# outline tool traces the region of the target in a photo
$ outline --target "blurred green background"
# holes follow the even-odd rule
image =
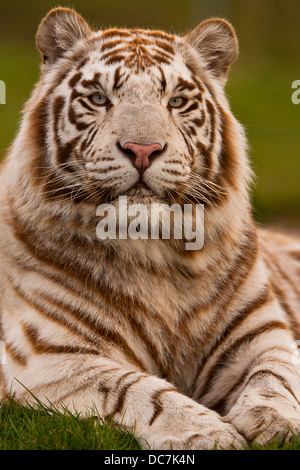
[[[34,39],[39,22],[48,10],[58,5],[74,8],[79,12],[97,29],[106,28],[110,26],[164,29],[170,32],[183,34],[203,20],[212,17],[222,17],[228,19],[234,26],[238,34],[241,52],[239,60],[234,66],[226,89],[234,113],[245,126],[250,145],[250,157],[257,177],[253,195],[256,219],[264,222],[275,223],[300,224],[300,105],[294,105],[291,100],[293,81],[300,80],[300,0],[198,0],[80,0],[55,2],[50,0],[37,1],[29,0],[1,0],[0,11],[0,79],[6,83],[6,104],[0,105],[0,159],[3,155],[18,130],[21,110],[39,76],[39,55],[35,48]]]

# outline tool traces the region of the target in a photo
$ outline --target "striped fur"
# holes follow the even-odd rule
[[[251,177],[243,129],[232,114],[223,90],[227,69],[237,56],[237,41],[231,26],[223,20],[208,20],[184,38],[157,31],[117,29],[93,32],[79,15],[69,9],[55,9],[42,22],[37,37],[37,44],[43,54],[42,76],[25,108],[20,130],[2,168],[0,190],[0,227],[2,308],[1,327],[8,362],[2,366],[1,383],[3,397],[13,393],[20,402],[33,399],[27,389],[39,398],[87,414],[94,406],[104,419],[110,418],[136,430],[137,438],[155,448],[194,449],[240,446],[245,439],[265,443],[274,438],[285,439],[300,431],[300,401],[299,366],[292,361],[293,341],[300,338],[300,242],[258,230],[252,220],[249,192]],[[96,207],[108,201],[117,208],[119,195],[127,195],[129,203],[203,203],[205,207],[205,244],[201,251],[186,251],[180,240],[99,240],[96,236]],[[137,185],[140,177],[123,146],[127,141],[143,145],[159,143],[163,149],[144,173],[142,185]],[[97,106],[90,98],[95,92],[108,98],[103,106]],[[172,108],[169,102],[174,97],[183,97],[182,107]]]

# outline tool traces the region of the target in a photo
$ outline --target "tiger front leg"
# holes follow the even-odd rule
[[[249,442],[255,441],[260,444],[265,445],[274,440],[288,440],[295,434],[300,436],[300,366],[294,363],[293,358],[294,348],[294,339],[286,316],[267,284],[264,289],[252,293],[252,299],[244,300],[244,306],[232,316],[228,325],[219,339],[212,347],[206,359],[203,363],[196,382],[197,386],[194,391],[193,397],[202,404],[219,412],[225,421],[232,424]]]
[[[231,409],[227,415],[226,420],[234,425],[238,430],[242,434],[249,440],[264,446],[274,441],[281,443],[289,441],[294,435],[300,435],[300,380],[291,372],[287,372],[283,364],[274,365],[266,362],[265,367],[257,370],[251,374],[247,381],[247,383],[237,402]]]
[[[243,374],[242,378],[231,390],[231,394],[227,401],[227,410],[226,421],[232,423],[236,428],[247,440],[263,445],[276,441],[280,443],[289,441],[295,435],[300,436],[300,370],[299,365],[294,364],[292,360],[292,348],[293,340],[288,331],[277,329],[279,325],[274,324],[275,328],[273,332],[265,330],[264,338],[256,338],[256,357],[252,359],[247,371]]]
[[[90,403],[94,402],[104,417],[112,417],[115,422],[121,423],[130,430],[134,429],[137,437],[143,448],[150,448],[163,450],[174,449],[178,450],[199,449],[227,449],[241,447],[245,442],[232,425],[223,422],[218,414],[200,405],[179,392],[170,384],[164,380],[135,370],[112,367],[111,371],[107,367],[95,375],[95,381],[88,393]],[[71,407],[73,402],[76,409],[81,408],[84,402],[82,398],[70,396],[66,404]],[[84,396],[88,396],[85,390]]]
[[[178,392],[174,386],[162,379],[134,369],[129,364],[127,368],[117,363],[99,358],[82,362],[80,358],[75,358],[73,364],[71,359],[66,357],[65,362],[60,355],[57,359],[57,364],[60,368],[59,373],[52,375],[61,377],[53,382],[48,382],[47,376],[43,385],[40,377],[35,374],[36,386],[31,382],[32,393],[41,401],[48,400],[58,408],[62,405],[72,411],[80,412],[84,416],[97,412],[101,418],[112,419],[118,424],[135,431],[135,435],[143,447],[163,450],[172,449],[182,450],[187,449],[221,449],[240,448],[245,442],[232,425],[222,421],[219,415]],[[18,382],[12,380],[12,389],[16,396],[21,402],[32,401],[33,397],[19,383],[28,384],[27,376],[31,378],[30,370],[25,371],[20,377]],[[62,370],[63,363],[69,372],[65,375]],[[38,363],[43,371],[42,357]],[[51,361],[53,368],[55,361],[54,356]]]

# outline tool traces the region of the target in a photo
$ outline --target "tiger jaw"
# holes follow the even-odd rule
[[[111,188],[111,191],[108,190],[107,195],[107,200],[103,202],[114,202],[118,197],[123,196],[127,196],[132,204],[143,202],[144,203],[155,203],[157,202],[171,204],[174,200],[174,196],[171,197],[170,192],[166,188],[156,189],[154,185],[153,189],[152,187],[150,178],[147,179],[148,183],[145,182],[144,177],[139,176],[136,182],[132,184],[126,189],[118,190],[118,188]],[[99,193],[101,194],[102,190],[99,186]]]

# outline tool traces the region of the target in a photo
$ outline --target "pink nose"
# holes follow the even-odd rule
[[[153,152],[161,152],[163,149],[161,145],[157,143],[146,145],[136,144],[138,143],[126,142],[123,148],[131,151],[133,155],[131,159],[133,164],[141,174],[152,164],[153,158],[150,161],[149,158],[150,156],[154,157]]]

